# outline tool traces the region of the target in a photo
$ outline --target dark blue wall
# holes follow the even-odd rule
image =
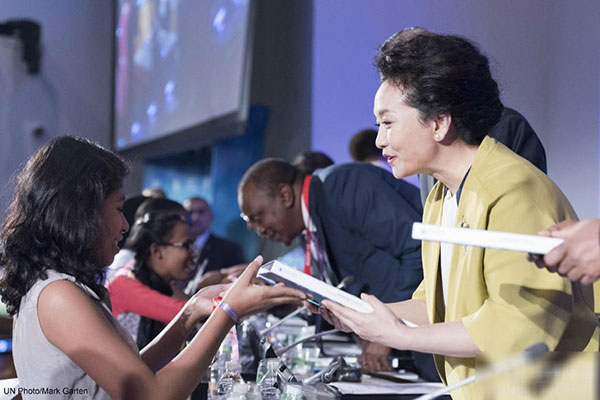
[[[252,106],[250,111],[245,133],[215,142],[213,145],[184,152],[180,154],[147,161],[144,166],[144,187],[158,186],[164,190],[169,198],[181,202],[190,197],[197,196],[203,197],[211,204],[215,217],[213,233],[237,241],[243,245],[247,259],[252,259],[257,252],[257,238],[255,234],[247,230],[245,224],[241,218],[237,201],[237,184],[246,170],[263,156],[264,138],[269,116],[269,108],[262,106]]]

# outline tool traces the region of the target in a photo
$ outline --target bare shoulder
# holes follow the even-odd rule
[[[41,291],[38,301],[38,308],[40,311],[49,307],[53,307],[55,311],[63,307],[78,306],[74,301],[82,301],[86,300],[91,301],[86,293],[78,286],[74,283],[66,279],[61,279],[50,283]]]
[[[71,281],[65,279],[55,281],[47,285],[41,292],[38,299],[38,317],[45,336],[51,343],[65,351],[62,347],[74,342],[70,339],[76,339],[78,330],[90,325],[97,329],[104,326],[111,330],[112,328],[104,316],[98,305],[81,288]]]
[[[139,356],[119,335],[98,303],[94,300],[80,287],[68,280],[59,280],[49,284],[43,289],[38,300],[38,314],[41,328],[48,341],[64,353],[105,390],[112,396],[118,398],[134,398],[125,394],[129,391],[144,391],[144,383],[152,380],[152,373]]]

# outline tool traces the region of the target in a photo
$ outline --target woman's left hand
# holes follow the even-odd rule
[[[369,295],[362,293],[361,298],[373,307],[373,312],[367,313],[358,312],[328,300],[322,301],[322,308],[326,309],[320,311],[324,314],[327,313],[330,318],[335,322],[335,326],[347,330],[351,330],[364,340],[383,344],[392,347],[389,338],[397,335],[399,331],[406,327],[402,324],[385,304],[378,300],[375,296]]]

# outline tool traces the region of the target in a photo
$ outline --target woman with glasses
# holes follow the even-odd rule
[[[172,320],[189,298],[170,285],[172,281],[189,279],[194,262],[193,241],[190,234],[190,228],[186,217],[187,213],[181,204],[167,199],[150,199],[141,204],[124,246],[135,254],[134,259],[120,269],[107,285],[110,295],[113,314],[135,339],[139,349],[143,348],[162,331],[168,322]],[[225,290],[226,286],[222,285],[220,290]]]

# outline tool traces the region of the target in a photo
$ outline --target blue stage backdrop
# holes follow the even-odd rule
[[[162,158],[147,161],[144,166],[144,187],[161,187],[169,198],[181,202],[192,196],[200,196],[206,198],[213,209],[215,217],[213,233],[237,241],[244,247],[246,258],[251,259],[256,255],[258,242],[255,234],[247,230],[245,223],[241,218],[237,200],[237,184],[246,170],[263,156],[264,142],[264,135],[269,115],[269,108],[261,106],[251,106],[245,134],[217,141],[213,145]]]

